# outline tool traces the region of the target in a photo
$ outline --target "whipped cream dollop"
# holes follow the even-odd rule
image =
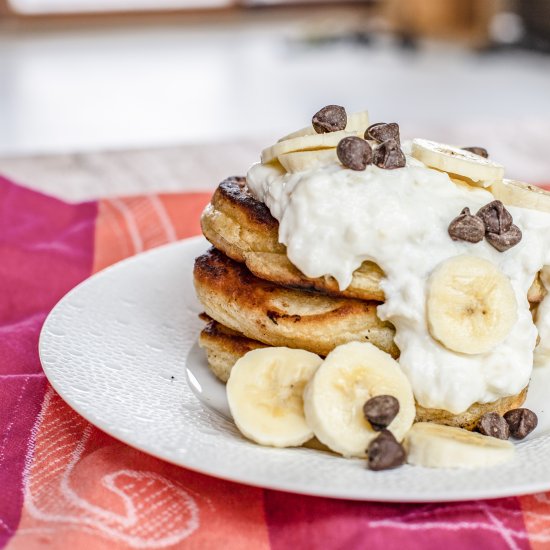
[[[279,241],[286,245],[289,260],[308,277],[334,276],[342,290],[351,283],[353,272],[366,260],[373,261],[383,269],[385,276],[381,284],[387,300],[377,308],[379,317],[392,323],[396,329],[395,341],[401,352],[399,363],[411,382],[416,401],[424,407],[444,409],[456,414],[463,412],[475,402],[485,403],[518,393],[529,383],[537,334],[526,295],[538,271],[546,264],[550,264],[550,214],[522,208],[507,207],[523,234],[521,242],[507,252],[499,252],[485,240],[475,244],[452,240],[447,232],[449,224],[466,206],[473,212],[495,199],[488,190],[454,183],[447,174],[427,167],[418,160],[408,157],[406,168],[384,170],[372,165],[361,171],[352,171],[336,164],[295,173],[287,173],[275,165],[255,164],[247,174],[248,187],[255,197],[266,204],[279,223]],[[510,279],[518,304],[517,320],[508,337],[490,352],[476,355],[459,354],[446,348],[430,336],[426,315],[426,302],[429,275],[441,262],[464,253],[491,260]],[[548,300],[540,306],[539,316],[544,314],[548,343],[546,349],[550,356],[550,304]]]
[[[544,367],[550,365],[550,295],[548,295],[538,307],[536,314],[536,324],[540,340],[534,352],[534,367]],[[546,290],[550,289],[550,266],[542,267],[541,276],[541,280]]]

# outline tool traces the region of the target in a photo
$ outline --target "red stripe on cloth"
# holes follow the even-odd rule
[[[46,315],[63,295],[91,273],[93,254],[94,224],[97,210],[96,203],[72,205],[18,186],[0,177],[0,285],[1,291],[0,316],[0,484],[2,497],[0,501],[0,547],[4,546],[13,534],[19,522],[22,503],[22,478],[30,433],[41,405],[46,385],[38,355],[38,337]]]
[[[286,550],[290,548],[356,549],[411,550],[458,550],[511,548],[526,550],[530,548],[520,506],[516,498],[461,503],[412,505],[357,502],[302,496],[272,491],[265,491],[265,507],[272,550]]]

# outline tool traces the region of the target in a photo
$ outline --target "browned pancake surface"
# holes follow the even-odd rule
[[[383,275],[381,269],[372,262],[365,262],[355,271],[351,285],[344,290],[340,290],[336,280],[329,276],[314,278],[305,277],[288,259],[285,246],[278,242],[278,223],[271,215],[267,207],[252,197],[246,186],[244,178],[229,178],[219,185],[201,218],[201,227],[206,238],[217,248],[236,261],[244,262],[252,273],[259,277],[288,287],[321,291],[330,295],[350,297],[368,300],[383,301],[384,295],[379,285]]]
[[[352,341],[368,341],[393,355],[398,356],[398,350],[393,342],[394,329],[391,324],[380,321],[376,314],[377,303],[347,298],[338,298],[317,293],[283,287],[253,276],[245,265],[234,261],[214,248],[195,259],[194,280],[198,297],[208,315],[231,329],[238,331],[248,337],[270,345],[300,348],[324,355],[338,345]]]

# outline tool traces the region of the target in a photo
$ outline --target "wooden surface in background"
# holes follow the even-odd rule
[[[113,196],[125,196],[145,193],[186,191],[212,189],[227,176],[244,175],[251,164],[259,160],[259,152],[265,144],[264,140],[241,141],[233,143],[176,146],[172,147],[99,152],[71,153],[57,155],[25,156],[0,159],[0,174],[30,188],[73,202]]]
[[[269,139],[237,140],[225,143],[193,144],[159,148],[96,152],[81,152],[58,155],[28,156],[0,158],[0,173],[19,183],[39,191],[70,201],[90,200],[102,197],[123,196],[147,193],[204,190],[213,190],[218,183],[228,176],[244,175],[251,164],[258,161],[261,149],[269,144]],[[512,125],[507,121],[489,125],[495,132],[494,141],[477,143],[488,147],[491,157],[505,165],[508,177],[525,180],[535,183],[550,183],[550,158],[547,154],[545,137],[550,135],[550,119],[534,124],[532,120]],[[414,134],[426,136],[463,145],[469,132],[468,128],[442,128],[429,125],[419,125]],[[487,128],[483,125],[479,127],[479,134],[487,134]],[[518,134],[524,136],[519,144],[517,138]]]

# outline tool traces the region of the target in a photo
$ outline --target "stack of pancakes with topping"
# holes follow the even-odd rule
[[[202,232],[214,247],[196,259],[194,273],[196,291],[206,313],[202,315],[207,324],[200,336],[200,346],[206,350],[210,368],[221,381],[226,382],[234,363],[248,351],[266,346],[283,346],[303,349],[325,356],[338,345],[353,341],[369,342],[396,358],[400,353],[393,340],[395,328],[377,318],[376,307],[385,300],[379,284],[385,274],[375,263],[365,262],[354,272],[352,283],[342,292],[333,277],[308,278],[289,261],[285,247],[278,240],[278,223],[264,204],[256,200],[249,192],[244,178],[229,178],[219,185],[201,219]],[[518,394],[485,404],[476,403],[462,414],[453,414],[444,410],[428,409],[417,404],[417,421],[430,421],[472,429],[484,413],[493,411],[502,414],[523,404],[527,392],[527,388]],[[528,295],[532,305],[540,302],[544,296],[539,280],[535,282]]]

